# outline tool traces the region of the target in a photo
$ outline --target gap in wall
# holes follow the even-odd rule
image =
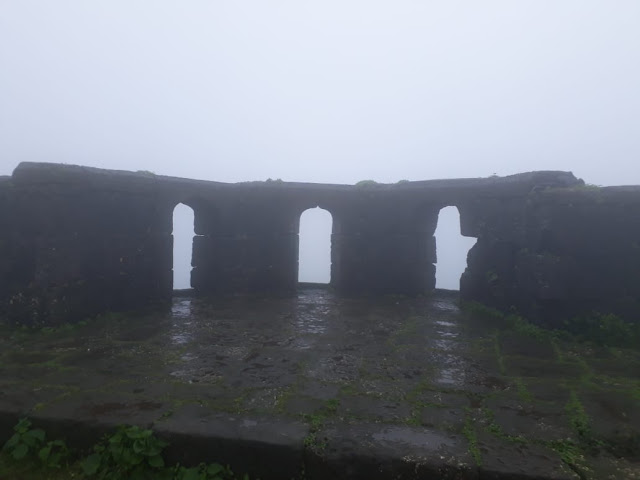
[[[331,268],[331,237],[333,220],[331,213],[318,207],[305,210],[300,217],[299,240],[298,275],[298,282],[319,283],[330,284]]]
[[[173,216],[173,290],[191,288],[191,281],[192,259],[194,231],[194,212],[192,208],[184,204],[180,203],[174,207]]]
[[[460,278],[467,265],[467,256],[468,252],[477,240],[475,237],[466,237],[461,235],[460,216],[457,207],[453,206],[449,206],[441,209],[439,213],[437,227],[435,232],[436,242],[437,261],[436,266],[436,288],[440,289],[455,290],[460,291]]]

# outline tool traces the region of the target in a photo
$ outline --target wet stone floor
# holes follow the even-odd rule
[[[640,479],[640,351],[595,348],[503,324],[461,305],[453,292],[439,292],[428,298],[389,297],[362,299],[341,299],[322,289],[304,289],[294,298],[233,297],[218,299],[175,298],[170,312],[104,315],[83,325],[31,332],[6,328],[0,340],[0,412],[37,418],[148,425],[160,432],[216,436],[274,445],[300,453],[303,465],[269,466],[269,460],[256,457],[255,475],[265,479],[290,477],[314,478],[314,467],[326,478],[443,478]]]

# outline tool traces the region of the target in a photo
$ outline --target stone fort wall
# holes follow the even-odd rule
[[[551,325],[569,316],[596,310],[635,319],[640,311],[640,187],[589,187],[568,172],[533,172],[501,177],[348,186],[271,181],[230,184],[165,177],[143,172],[138,173],[53,164],[21,163],[10,177],[0,177],[0,314],[17,323],[52,325],[82,319],[102,312],[135,309],[169,302],[172,295],[172,214],[178,202],[193,207],[195,218],[191,285],[198,295],[237,294],[291,295],[297,288],[299,219],[305,209],[321,206],[333,215],[331,285],[340,295],[429,294],[435,287],[436,248],[434,234],[440,209],[452,205],[459,209],[462,234],[479,239],[468,255],[468,266],[461,279],[461,297],[504,309],[513,308],[541,323]]]

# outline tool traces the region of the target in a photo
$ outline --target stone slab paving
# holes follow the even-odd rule
[[[211,300],[177,297],[170,311],[104,316],[79,326],[33,332],[4,328],[0,342],[0,440],[8,438],[13,424],[23,415],[76,446],[90,445],[113,426],[125,423],[151,427],[161,436],[170,439],[169,458],[187,464],[204,461],[229,463],[235,469],[263,479],[448,478],[473,479],[640,479],[640,352],[572,343],[531,329],[514,327],[473,308],[462,311],[454,294],[442,291],[429,298],[390,297],[363,299],[341,299],[322,289],[304,289],[293,299],[234,297]]]

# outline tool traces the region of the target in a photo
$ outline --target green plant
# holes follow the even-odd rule
[[[32,429],[30,420],[23,418],[13,427],[14,433],[4,445],[3,450],[7,451],[13,460],[21,460],[30,455],[35,455],[35,453],[44,447],[45,437],[45,432],[41,429]]]
[[[325,422],[325,415],[318,413],[303,416],[309,424],[309,433],[304,439],[303,443],[305,447],[317,451],[323,450],[326,446],[326,442],[322,441],[318,436],[318,434]]]
[[[559,440],[553,440],[545,443],[546,446],[557,452],[563,462],[567,464],[570,468],[580,475],[581,470],[583,469],[582,465],[584,462],[584,453],[580,446],[570,439],[563,439]]]
[[[49,469],[61,469],[69,457],[70,453],[68,448],[63,440],[57,439],[58,440],[49,441],[38,453],[38,457],[43,467]]]
[[[534,338],[538,340],[543,340],[550,337],[550,332],[540,327],[529,322],[517,314],[510,314],[505,318],[506,323],[512,327],[517,333]]]
[[[0,456],[0,478],[12,478],[30,480],[45,478],[53,480],[64,480],[81,476],[104,480],[249,480],[249,476],[236,477],[230,467],[216,463],[199,465],[194,467],[185,467],[180,465],[166,466],[162,456],[162,451],[168,444],[155,437],[152,431],[133,426],[120,426],[113,435],[104,437],[88,457],[69,463],[70,452],[62,440],[47,441],[44,430],[31,428],[31,421],[22,418],[14,428],[14,434],[4,446]]]
[[[504,313],[499,310],[485,305],[478,302],[466,302],[464,305],[464,309],[473,314],[486,319],[495,320],[501,320],[505,317]]]
[[[499,310],[477,302],[465,302],[463,306],[464,310],[472,314],[492,323],[502,329],[510,329],[520,334],[530,336],[539,340],[547,340],[552,341],[560,339],[565,341],[586,343],[601,347],[612,348],[616,347],[637,349],[640,344],[640,323],[630,323],[611,313],[606,314],[595,312],[574,317],[564,321],[561,328],[552,330],[537,326],[514,312],[507,314]],[[494,278],[494,272],[490,271],[486,273],[488,281],[497,280],[497,274]],[[557,350],[557,344],[553,347]]]
[[[340,404],[340,402],[337,398],[333,398],[326,401],[324,406],[323,409],[326,413],[328,415],[333,415],[337,413],[338,408]]]
[[[10,439],[4,444],[3,448],[14,461],[21,461],[31,457],[37,457],[38,461],[42,467],[60,469],[69,455],[69,451],[64,441],[60,440],[50,441],[46,442],[46,436],[44,430],[31,428],[32,424],[28,419],[23,418],[13,427],[14,433]]]
[[[578,316],[564,322],[565,329],[571,333],[577,340],[590,343],[598,346],[609,347],[624,347],[635,348],[640,342],[640,324],[634,324],[628,323],[612,313],[606,314],[596,312],[591,313],[593,314]]]
[[[333,416],[337,413],[340,402],[337,398],[326,400],[324,405],[312,414],[306,414],[301,417],[309,424],[309,434],[305,437],[304,442],[305,447],[315,450],[323,450],[326,446],[326,442],[319,439],[318,434],[329,416]]]
[[[158,473],[165,465],[161,453],[168,444],[154,436],[152,431],[135,426],[121,426],[115,433],[94,447],[94,453],[88,456],[82,463],[83,472],[88,476],[95,476],[100,479],[108,480],[158,478],[152,475],[154,471]]]

